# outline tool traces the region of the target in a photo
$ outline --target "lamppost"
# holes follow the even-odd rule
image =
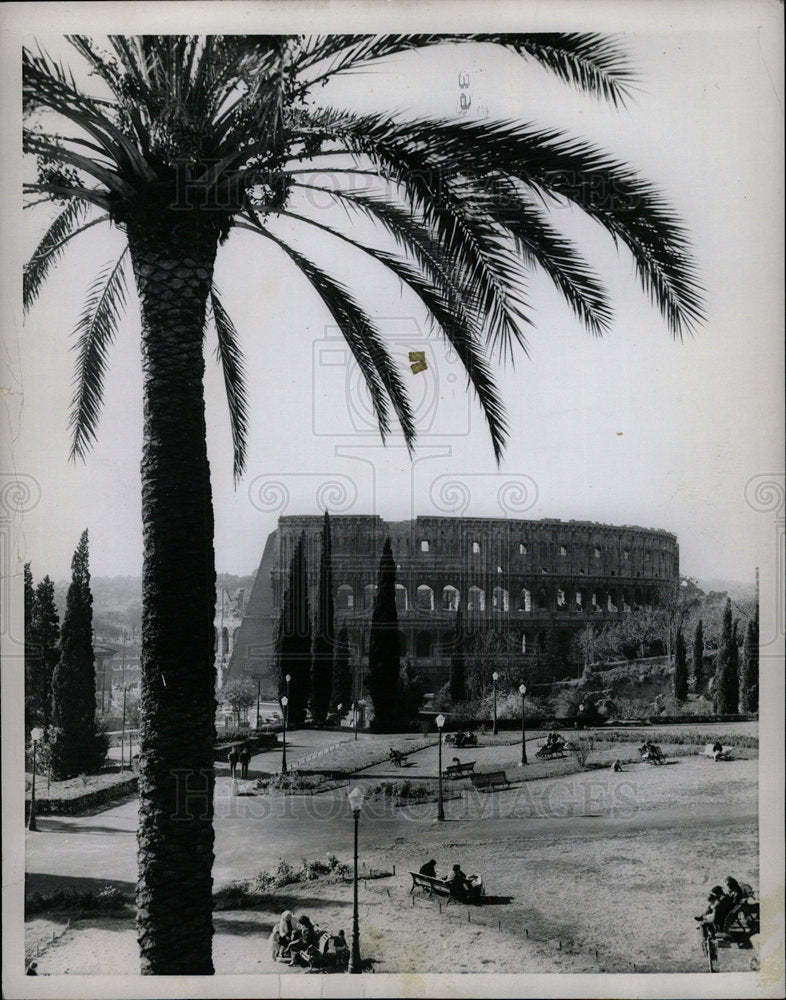
[[[283,729],[282,758],[281,771],[282,775],[287,773],[286,748],[287,719],[288,715],[288,698],[286,695],[281,698],[281,703],[284,710]]]
[[[359,945],[358,908],[358,826],[359,816],[364,797],[363,791],[356,786],[348,796],[354,819],[354,869],[353,892],[353,916],[351,950],[348,970],[349,974],[360,974],[362,970]]]
[[[579,724],[582,729],[584,724],[583,719],[583,715],[585,708],[585,706],[583,702],[578,705]]]
[[[126,701],[127,691],[124,683],[123,688],[123,701],[122,720],[121,743],[121,755],[120,770],[123,771],[125,762],[125,734],[126,712]],[[130,765],[130,758],[129,760],[129,767]]]
[[[497,687],[496,687],[499,676],[497,672],[492,673],[493,689],[493,711],[494,715],[493,734],[498,735],[497,716]]]
[[[337,706],[338,727],[341,728],[342,716],[341,714],[343,705],[340,702]]]
[[[354,706],[354,717],[353,721],[354,723],[354,740],[357,741],[358,735],[357,729],[358,715],[358,703],[355,699]]]
[[[444,813],[443,798],[442,773],[442,731],[445,721],[445,717],[440,714],[435,720],[438,730],[438,812],[437,817],[438,821],[444,821],[445,817]]]
[[[521,765],[527,765],[527,759],[525,737],[525,716],[524,697],[526,693],[526,685],[522,683],[519,688],[521,694],[522,700],[521,725],[522,742],[521,747]]]
[[[30,737],[32,745],[33,754],[32,761],[32,781],[30,811],[28,825],[30,831],[37,831],[36,818],[36,801],[35,797],[36,787],[36,757],[37,745],[43,736],[43,729],[36,727],[31,730]]]
[[[257,679],[257,689],[256,712],[256,729],[258,732],[260,725],[260,709],[261,687],[261,679],[259,676]]]

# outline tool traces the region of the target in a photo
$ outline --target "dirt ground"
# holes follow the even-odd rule
[[[532,781],[511,790],[484,795],[470,792],[446,805],[447,822],[435,823],[433,804],[400,809],[399,826],[375,825],[370,814],[361,840],[364,865],[396,871],[396,875],[360,884],[360,951],[377,972],[700,972],[704,966],[693,915],[701,912],[708,888],[729,874],[758,886],[757,760],[739,760],[723,766],[693,756],[657,769],[636,763],[617,775],[607,769]],[[290,970],[271,961],[267,937],[277,914],[284,909],[307,913],[324,930],[351,930],[351,884],[314,882],[279,889],[274,907],[215,913],[215,966],[218,973],[282,973]],[[78,922],[63,931],[63,924],[39,919],[28,924],[28,951],[47,945],[37,959],[39,974],[108,972],[133,975],[139,967],[131,912],[124,918],[98,918]],[[442,872],[458,861],[466,872],[481,872],[491,903],[481,906],[444,905],[410,892],[410,872],[430,856]],[[721,951],[721,968],[740,972],[748,968],[750,951]],[[281,841],[278,852],[295,863],[301,856]],[[235,876],[254,875],[254,867]],[[49,942],[53,928],[61,937]]]

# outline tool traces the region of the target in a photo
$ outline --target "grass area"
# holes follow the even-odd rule
[[[266,778],[260,778],[255,781],[254,788],[256,792],[271,794],[277,793],[290,794],[312,794],[316,792],[323,792],[344,786],[346,781],[332,780],[320,774],[303,774],[296,771],[292,771],[285,774],[276,774]]]
[[[95,774],[81,774],[75,777],[61,781],[54,781],[48,782],[46,775],[36,774],[36,797],[37,803],[50,799],[65,800],[77,799],[89,792],[96,791],[122,784],[135,776],[134,772],[128,770],[120,771],[118,766],[110,766]],[[32,774],[28,772],[25,776],[26,797],[29,801],[31,791],[32,779]]]
[[[116,913],[125,910],[131,900],[127,895],[109,884],[98,890],[65,888],[44,892],[32,892],[25,899],[25,917],[48,912],[65,912],[76,918],[92,913]]]

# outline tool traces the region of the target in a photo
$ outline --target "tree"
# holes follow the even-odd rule
[[[662,585],[658,589],[656,618],[660,625],[661,635],[664,643],[669,664],[672,664],[677,631],[682,628],[685,618],[693,608],[697,607],[700,602],[702,593],[692,578],[676,578]]]
[[[282,603],[276,638],[276,658],[279,681],[279,699],[288,695],[287,717],[288,725],[299,726],[304,723],[311,690],[311,622],[309,608],[307,570],[305,551],[305,536],[301,534],[295,546],[291,559],[287,586]],[[288,685],[286,680],[288,674],[291,679]]]
[[[693,667],[694,691],[699,694],[705,681],[704,670],[704,643],[703,624],[702,619],[699,619],[695,630],[693,644]]]
[[[256,704],[257,694],[256,684],[249,678],[239,678],[230,682],[222,689],[221,694],[223,702],[228,705],[235,715],[237,725],[241,723],[241,714]]]
[[[47,729],[51,723],[52,701],[52,685],[54,670],[59,657],[58,645],[60,629],[60,624],[54,597],[54,584],[47,574],[37,586],[35,597],[36,631],[41,651],[41,682],[42,724]]]
[[[452,649],[450,663],[449,690],[451,702],[458,703],[466,700],[465,671],[465,661],[466,657],[465,646],[465,638],[462,611],[458,608],[456,615]]]
[[[397,727],[404,729],[410,728],[417,717],[423,698],[424,686],[420,678],[408,657],[404,663],[399,676],[398,695],[396,701],[396,715]]]
[[[37,611],[34,585],[30,562],[24,564],[24,664],[25,686],[24,698],[25,702],[25,733],[27,737],[33,728],[43,724],[43,706],[41,702],[41,676],[43,668],[42,655],[37,627]]]
[[[681,628],[678,628],[676,633],[673,683],[674,695],[677,702],[681,704],[686,701],[688,692],[688,678],[686,649],[683,634]]]
[[[396,568],[392,553],[390,538],[386,538],[379,566],[377,586],[371,624],[369,646],[368,691],[374,707],[375,721],[380,727],[391,726],[397,718],[397,702],[400,668],[400,658],[398,620],[395,596]]]
[[[342,627],[339,631],[336,641],[333,668],[333,687],[331,697],[331,708],[336,711],[340,704],[346,710],[348,710],[353,699],[353,678],[351,660],[351,650],[349,642],[349,635],[347,629]]]
[[[60,780],[99,770],[104,761],[109,741],[96,722],[96,680],[92,638],[92,595],[90,589],[88,534],[85,529],[72,559],[72,579],[68,591],[60,642],[60,656],[53,674],[52,722],[55,728],[50,739],[52,778]]]
[[[320,559],[316,616],[313,636],[311,678],[311,706],[312,716],[315,723],[323,723],[329,710],[333,683],[333,670],[335,647],[333,587],[331,555],[330,518],[326,510],[324,518]]]
[[[753,614],[747,623],[743,646],[742,672],[740,682],[740,710],[749,713],[757,713],[759,708],[759,609],[757,600]]]
[[[629,166],[575,136],[512,122],[354,113],[317,104],[318,85],[337,73],[356,72],[376,60],[445,42],[494,44],[543,66],[568,83],[616,104],[628,94],[633,74],[618,43],[598,35],[573,33],[355,36],[112,36],[102,45],[84,36],[68,37],[86,72],[71,72],[38,49],[23,49],[24,151],[36,160],[37,176],[24,188],[37,205],[48,200],[59,207],[24,272],[24,297],[28,309],[65,248],[93,226],[112,224],[128,244],[92,285],[77,331],[77,386],[71,418],[74,457],[83,457],[96,434],[109,351],[125,301],[129,263],[141,304],[144,414],[142,470],[143,574],[142,704],[137,921],[143,974],[212,974],[213,738],[215,718],[213,513],[205,436],[203,343],[206,324],[213,317],[229,403],[236,476],[244,469],[247,419],[244,369],[236,332],[212,282],[216,255],[233,229],[256,235],[300,270],[343,333],[366,382],[383,437],[390,431],[390,404],[411,447],[416,429],[406,390],[376,325],[343,284],[277,227],[277,219],[331,237],[352,253],[379,262],[413,293],[459,357],[488,423],[495,456],[500,457],[506,434],[505,416],[486,357],[489,346],[504,352],[525,341],[527,273],[539,265],[592,334],[609,329],[612,313],[605,289],[577,248],[551,225],[546,206],[568,204],[599,224],[630,253],[640,281],[677,337],[701,320],[702,306],[685,230],[661,193]],[[315,191],[376,224],[392,248],[384,250],[299,207]],[[178,811],[194,773],[203,776],[204,807],[184,818]],[[371,187],[341,184],[359,173],[378,177]]]
[[[731,601],[727,598],[723,618],[721,646],[716,658],[715,684],[714,689],[715,709],[718,714],[736,714],[739,706],[739,690],[737,632],[737,623],[732,621]]]

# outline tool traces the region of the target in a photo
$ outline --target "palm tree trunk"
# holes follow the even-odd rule
[[[128,223],[128,238],[142,310],[142,347],[144,386],[144,433],[142,466],[142,510],[144,543],[141,726],[138,845],[137,925],[142,974],[212,974],[212,898],[215,689],[214,646],[215,569],[213,547],[213,511],[205,440],[203,326],[218,241],[216,223],[193,212],[172,210],[149,213]]]

